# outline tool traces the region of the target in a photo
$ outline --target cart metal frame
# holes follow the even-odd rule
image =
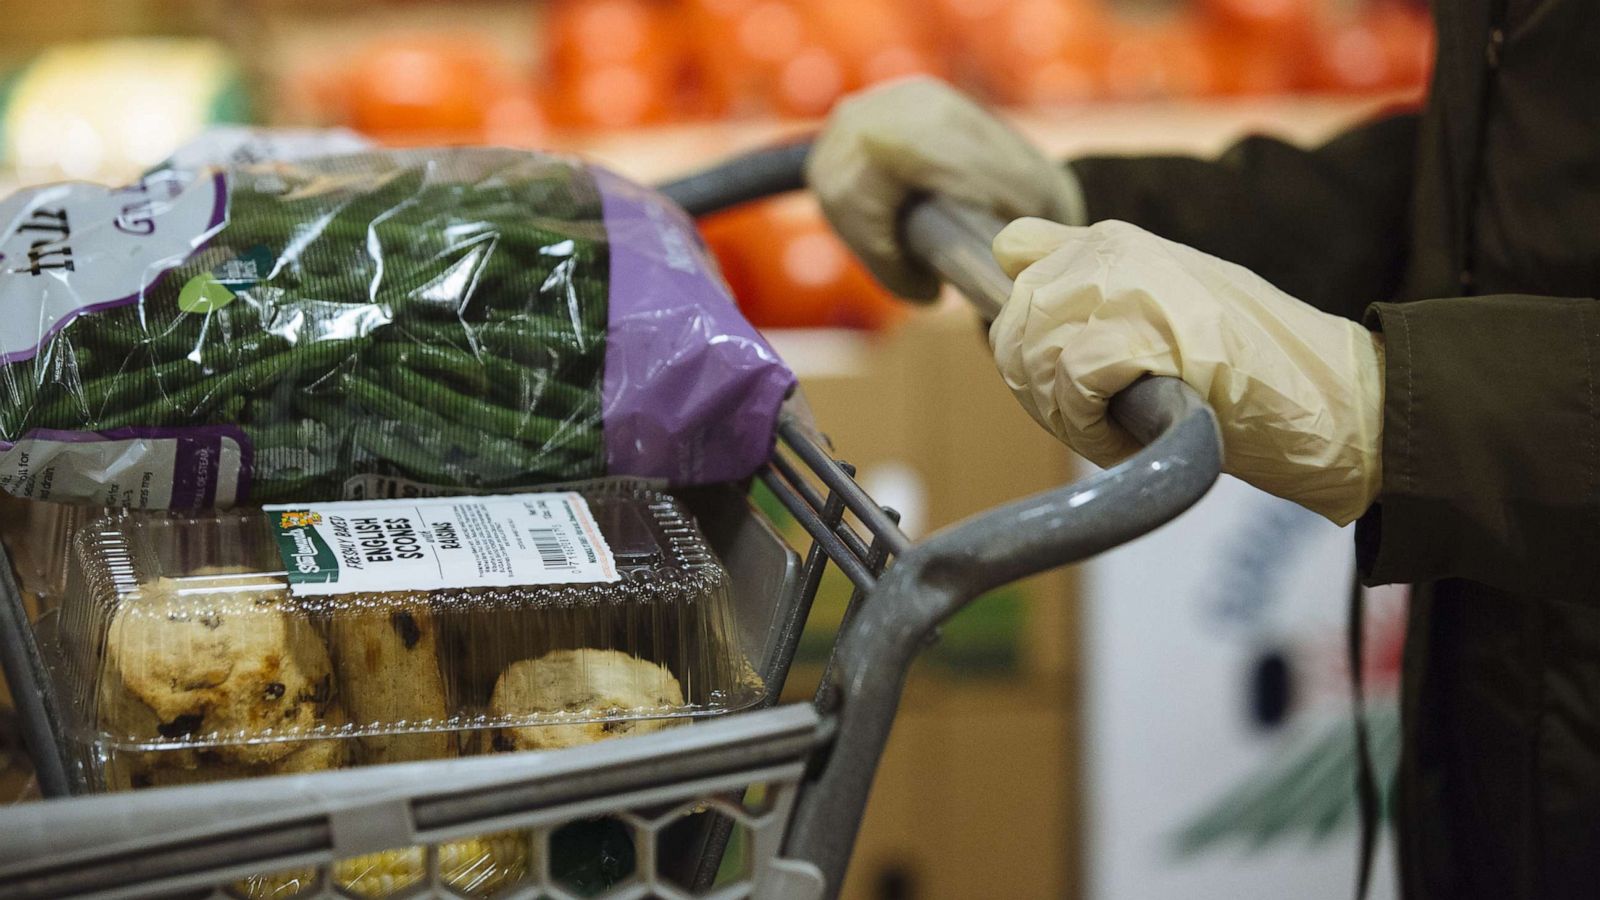
[[[1171,379],[1146,379],[1113,399],[1112,415],[1147,447],[1132,459],[1087,479],[995,508],[914,543],[854,479],[854,474],[800,418],[784,416],[774,456],[757,476],[804,528],[812,542],[802,560],[750,504],[743,488],[729,486],[683,492],[733,574],[743,636],[769,689],[762,708],[675,729],[564,751],[496,755],[49,801],[0,809],[0,896],[17,898],[195,896],[235,897],[229,884],[249,874],[315,867],[319,881],[301,897],[346,897],[329,877],[333,860],[399,847],[426,846],[427,872],[400,896],[471,897],[439,873],[437,845],[463,837],[514,830],[525,833],[530,867],[523,881],[494,897],[565,900],[578,892],[551,876],[548,838],[563,825],[598,816],[615,817],[633,831],[634,876],[601,895],[607,898],[750,897],[807,900],[836,896],[844,879],[874,774],[892,726],[909,667],[946,619],[988,590],[1113,548],[1163,525],[1201,499],[1221,471],[1221,445],[1214,416],[1190,389]],[[45,794],[60,798],[74,792],[49,678],[8,566],[0,565],[0,654]],[[908,211],[907,242],[920,258],[992,316],[1011,287],[986,250],[1000,223],[983,214],[929,198]],[[664,188],[684,208],[698,215],[799,186],[805,146],[760,152]],[[833,564],[856,586],[814,703],[775,705],[824,570]],[[732,831],[740,831],[744,866],[736,878],[715,880]]]

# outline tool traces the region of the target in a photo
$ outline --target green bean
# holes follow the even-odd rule
[[[450,378],[479,393],[489,393],[492,375],[487,364],[470,353],[450,347],[425,344],[406,345],[386,343],[375,346],[363,361],[373,366],[401,368],[408,367],[421,372],[429,372]]]
[[[561,418],[595,405],[597,397],[592,377],[589,384],[581,386],[560,381],[545,369],[520,365],[487,353],[480,356],[446,345],[421,344],[405,345],[388,343],[377,345],[364,361],[377,367],[408,366],[414,370],[447,377],[480,394],[490,394],[544,413],[560,413]]]
[[[589,410],[599,415],[599,387],[592,378],[590,385],[580,386],[560,380],[543,370],[526,369],[507,363],[523,375],[519,378],[496,378],[494,392],[496,396],[532,410],[564,413],[563,418]]]
[[[160,391],[163,382],[184,376],[203,377],[203,370],[189,360],[176,360],[135,375],[109,374],[86,383],[69,395],[38,410],[32,421],[39,427],[65,427],[94,419],[99,411],[140,400]]]
[[[25,371],[23,364],[14,364],[0,369],[0,439],[15,440],[25,431],[31,413],[37,402],[40,386],[31,372]]]
[[[208,384],[206,366],[187,359],[179,359],[157,365],[147,371],[135,375],[123,374],[106,375],[84,384],[69,396],[56,401],[40,410],[33,420],[36,425],[43,427],[70,427],[99,418],[105,410],[115,408],[175,389],[181,394],[198,380],[200,385]],[[285,345],[283,339],[274,335],[258,336],[231,349],[234,366],[251,362],[272,351]]]
[[[222,341],[216,338],[206,341],[202,340],[202,328],[183,322],[184,327],[173,327],[159,334],[147,336],[135,343],[133,350],[143,349],[156,359],[163,361],[175,360],[191,361],[197,353],[202,357],[217,352]]]
[[[358,340],[318,341],[309,347],[293,349],[261,359],[219,377],[209,378],[167,396],[127,411],[100,420],[99,428],[109,428],[135,424],[160,425],[179,424],[201,405],[218,401],[240,391],[252,392],[303,371],[330,368],[349,358],[362,342]]]
[[[534,414],[510,410],[488,401],[466,396],[442,384],[399,370],[389,373],[383,382],[384,386],[396,388],[405,396],[413,398],[421,405],[455,423],[520,441],[531,441],[543,446],[562,446],[581,451],[599,448],[600,433],[587,426]]]
[[[110,360],[126,361],[141,350],[158,362],[168,362],[192,357],[198,352],[213,355],[228,343],[220,335],[231,331],[251,335],[259,333],[258,311],[246,305],[237,303],[222,310],[205,313],[178,313],[168,321],[147,322],[138,317],[133,307],[126,307],[81,317],[70,324],[66,333]]]
[[[426,446],[414,439],[392,435],[380,435],[372,429],[359,428],[353,437],[357,445],[372,456],[396,467],[409,477],[444,486],[477,487],[523,486],[542,481],[595,477],[602,473],[603,465],[600,456],[578,457],[549,453],[533,453],[515,457],[505,453],[492,453],[493,443],[486,445],[481,439],[475,442],[476,454],[460,453],[441,457],[430,443]]]
[[[605,327],[596,327],[580,320],[576,323],[567,315],[550,314],[546,312],[513,311],[509,309],[489,309],[483,322],[451,322],[441,323],[436,320],[423,320],[414,323],[403,320],[397,323],[398,327],[422,331],[441,331],[451,338],[460,338],[464,335],[517,336],[534,340],[567,339],[575,343],[592,344],[605,336]]]
[[[531,474],[560,471],[580,470],[593,473],[599,452],[547,452],[492,435],[484,434],[453,424],[432,410],[419,405],[360,377],[348,375],[343,381],[345,389],[351,397],[383,419],[410,427],[432,430],[445,446],[458,451],[471,448],[464,456],[501,461],[512,471]],[[414,471],[423,464],[422,458],[408,456],[409,464],[393,458],[401,452],[385,447],[368,433],[372,429],[359,427],[355,429],[357,442],[374,454],[401,464]],[[444,454],[431,454],[427,466],[438,467]],[[434,475],[443,470],[435,468]]]
[[[269,476],[264,477],[258,474],[252,484],[251,496],[252,502],[264,503],[278,503],[307,502],[337,498],[344,479],[336,475],[301,475],[277,477]]]
[[[233,424],[239,422],[246,403],[246,397],[241,394],[236,394],[227,400],[220,409],[220,418],[223,423]]]
[[[82,380],[92,374],[97,357],[95,352],[82,344],[75,344],[66,340],[58,339],[47,345],[41,353],[55,378],[68,377],[69,373]]]
[[[335,400],[328,399],[310,391],[302,391],[296,393],[291,402],[292,412],[317,424],[338,423],[350,418],[350,411],[347,406]],[[287,424],[300,425],[301,421],[295,421]]]
[[[327,439],[330,429],[319,421],[310,421],[300,420],[264,425],[252,425],[247,427],[246,432],[250,435],[253,445],[258,448],[302,448],[318,443],[313,438]]]
[[[419,339],[458,346],[480,344],[498,353],[505,353],[505,348],[531,345],[563,347],[569,345],[584,350],[601,346],[605,330],[574,325],[570,319],[550,315],[512,314],[491,310],[488,321],[482,323],[400,320],[383,329],[379,339],[395,341],[415,341]]]
[[[137,309],[133,307],[120,307],[78,317],[68,324],[63,333],[110,356],[125,355],[131,351],[141,332]]]
[[[486,322],[514,331],[523,331],[542,336],[576,335],[586,339],[595,339],[603,337],[608,329],[605,319],[596,320],[591,310],[581,310],[576,322],[565,311],[545,312],[534,312],[519,308],[493,308],[486,313]],[[598,305],[605,306],[603,297]]]
[[[478,472],[471,467],[446,462],[431,449],[423,449],[412,443],[389,436],[375,435],[370,429],[358,428],[353,435],[356,446],[377,459],[399,468],[406,476],[444,485],[476,486]]]

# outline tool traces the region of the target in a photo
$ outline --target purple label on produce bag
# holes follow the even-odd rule
[[[795,377],[736,307],[688,216],[658,194],[597,167],[593,172],[601,193],[610,248],[609,328],[603,392],[603,413],[607,472],[665,479],[676,484],[697,484],[736,480],[751,475],[772,453],[780,407],[795,385]]]
[[[47,501],[84,502],[116,507],[189,509],[231,506],[248,498],[254,458],[252,445],[241,428],[221,425],[186,427],[127,427],[98,432],[34,429],[16,442],[0,442],[0,488],[15,496]]]

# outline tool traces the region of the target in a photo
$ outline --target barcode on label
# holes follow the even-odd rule
[[[543,566],[547,569],[569,569],[574,567],[575,563],[564,544],[560,541],[555,530],[548,528],[529,529],[536,550],[540,555]]]

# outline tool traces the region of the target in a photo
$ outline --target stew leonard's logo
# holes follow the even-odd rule
[[[315,527],[324,522],[321,513],[310,510],[285,510],[280,512],[276,525],[276,538],[290,584],[333,583],[339,580],[339,566],[337,556]]]

